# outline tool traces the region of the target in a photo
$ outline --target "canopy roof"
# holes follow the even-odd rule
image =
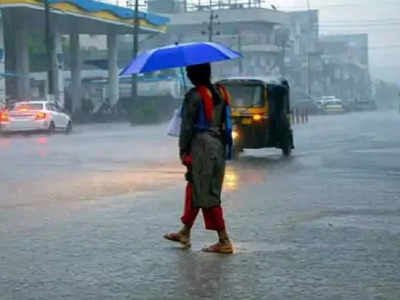
[[[74,23],[79,32],[97,34],[102,33],[106,33],[113,30],[120,34],[129,33],[134,23],[134,17],[135,13],[132,9],[92,0],[49,0],[52,14],[57,14],[81,19],[76,22],[69,19],[69,23]],[[150,13],[140,11],[138,15],[139,20],[139,24],[141,31],[166,32],[166,26],[169,22],[169,18]],[[44,2],[41,0],[0,0],[0,8],[13,9],[17,10],[30,9],[29,17],[37,17],[42,18],[41,16],[33,14],[31,9],[40,10],[44,11]],[[64,32],[68,31],[66,27],[61,30]],[[116,27],[110,26],[108,25],[113,23]],[[93,20],[97,23],[93,26]],[[101,26],[107,24],[108,26]]]

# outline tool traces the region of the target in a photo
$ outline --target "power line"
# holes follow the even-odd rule
[[[398,22],[389,23],[375,24],[335,24],[337,25],[331,24],[324,24],[322,23],[314,26],[318,26],[322,28],[352,28],[356,27],[357,28],[361,27],[365,28],[374,27],[389,27],[398,26],[400,25],[400,21]]]
[[[329,24],[333,25],[338,24],[362,24],[387,24],[396,23],[400,22],[400,19],[398,18],[394,18],[392,19],[386,19],[366,20],[357,20],[353,21],[345,20],[336,20],[320,22],[319,23],[325,24]]]
[[[360,7],[358,6],[366,7],[365,3],[343,3],[341,4],[333,4],[317,5],[313,8],[315,9],[334,8],[353,7]],[[380,7],[385,6],[400,6],[400,2],[380,1],[375,5],[379,5]],[[278,8],[283,9],[304,10],[306,10],[308,6],[304,5],[306,6],[281,6]],[[374,6],[370,4],[369,4],[369,6]]]

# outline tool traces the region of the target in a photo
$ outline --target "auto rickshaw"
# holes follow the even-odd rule
[[[294,148],[293,139],[293,135],[290,122],[290,113],[289,86],[287,80],[275,78],[241,77],[224,79],[218,82],[226,87],[232,97],[232,101],[231,105],[232,109],[234,152],[234,157],[238,158],[240,153],[245,149],[274,148],[278,148],[282,150],[283,155],[289,156]]]

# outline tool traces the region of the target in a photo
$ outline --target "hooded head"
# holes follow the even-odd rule
[[[186,72],[188,77],[194,86],[198,86],[202,85],[209,86],[211,83],[211,67],[209,63],[205,63],[205,64],[194,65],[186,67]]]

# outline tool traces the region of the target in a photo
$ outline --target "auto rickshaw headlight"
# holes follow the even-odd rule
[[[261,121],[262,119],[262,115],[258,114],[254,114],[256,115],[253,115],[253,120],[256,121]]]
[[[234,140],[238,139],[239,135],[239,133],[237,131],[233,130],[232,133],[232,139]]]

